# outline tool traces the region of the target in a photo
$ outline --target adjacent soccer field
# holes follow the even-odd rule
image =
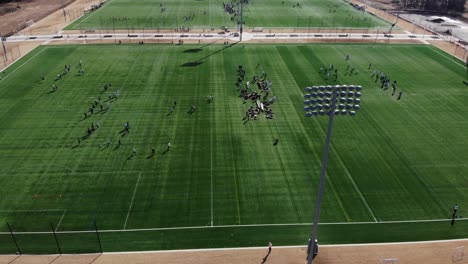
[[[87,14],[68,26],[66,30],[109,29],[164,29],[187,28],[203,28],[207,30],[212,28],[219,30],[223,25],[235,31],[237,25],[237,17],[231,21],[232,15],[224,11],[223,4],[230,1],[214,0],[180,0],[163,2],[154,0],[137,1],[121,0],[109,0],[98,10]],[[246,26],[252,28],[256,27],[315,28],[321,27],[326,28],[377,28],[381,27],[388,29],[390,24],[378,18],[354,9],[349,3],[341,0],[325,0],[315,1],[297,0],[293,1],[271,0],[252,0],[244,7],[244,22]],[[167,9],[161,13],[161,4]],[[185,17],[191,17],[187,21]],[[236,6],[235,11],[239,12]]]
[[[64,231],[93,231],[95,220],[100,230],[104,251],[262,245],[269,240],[282,245],[305,244],[312,219],[327,123],[327,118],[305,119],[303,111],[303,90],[305,86],[340,83],[363,85],[362,109],[355,117],[338,116],[335,121],[319,235],[322,243],[371,242],[455,238],[468,236],[467,221],[458,221],[452,228],[448,219],[454,204],[460,204],[459,214],[463,217],[468,198],[468,145],[467,88],[462,82],[465,76],[465,66],[430,46],[419,45],[254,45],[198,46],[193,45],[41,46],[1,74],[0,87],[0,223],[9,222],[14,231],[51,232],[50,222],[55,227],[66,252],[98,250],[95,233],[68,233]],[[248,79],[265,71],[273,85],[272,94],[279,98],[272,106],[275,118],[244,122],[242,118],[249,104],[243,104],[235,85],[237,65],[244,65]],[[52,233],[19,234],[19,244],[29,252],[56,252]],[[373,68],[385,72],[404,93],[399,102],[370,78]],[[84,120],[84,113],[99,96],[106,108],[108,94],[119,89],[119,99],[110,101],[110,111],[98,111]],[[0,253],[16,252],[6,225],[0,224]],[[338,82],[326,81],[318,70],[331,64],[339,70]],[[52,92],[51,84],[67,63],[72,66],[71,72],[55,82],[59,90]],[[101,125],[89,138],[77,142],[96,121]],[[344,76],[348,63],[359,74]],[[122,136],[125,121],[130,123],[130,134]],[[80,59],[86,73],[82,76],[77,76]],[[167,115],[174,100],[177,104],[173,115]],[[194,114],[187,113],[192,104],[198,106]],[[112,85],[106,93],[102,87],[110,81]],[[211,93],[215,99],[213,103],[206,102]],[[166,151],[168,141],[174,145],[170,151]],[[279,145],[273,146],[274,138],[279,138]],[[345,59],[345,53],[350,55],[349,63]],[[157,152],[151,157],[151,147]]]

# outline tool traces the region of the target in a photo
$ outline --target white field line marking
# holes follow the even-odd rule
[[[118,252],[104,252],[103,254],[109,255],[122,254],[144,254],[165,253],[188,252],[194,252],[217,251],[231,251],[254,250],[264,250],[266,247],[241,247],[237,248],[218,248],[196,249],[172,250],[150,251],[140,251]],[[468,241],[468,239],[451,239],[449,240],[443,240],[423,241],[401,242],[375,243],[351,244],[344,244],[322,245],[319,246],[323,247],[346,247],[371,246],[394,245],[424,244],[441,243],[460,242],[464,242]],[[274,246],[278,249],[303,248],[307,247],[304,245],[297,245],[295,246]]]
[[[332,146],[332,149],[336,152],[338,157],[338,161],[343,168],[345,172],[345,173],[355,190],[359,196],[361,200],[371,215],[375,222],[377,222],[377,220],[371,208],[367,202],[367,201],[360,190],[353,177],[344,163],[339,153],[335,148],[336,147]],[[330,175],[327,176],[330,177]]]
[[[456,64],[461,67],[465,69],[465,66],[460,65],[457,61],[453,60],[453,58],[459,59],[461,62],[462,60],[457,57],[456,57],[449,53],[443,50],[441,51],[444,53],[442,53],[438,51],[442,49],[440,49],[433,45],[430,46],[434,47],[433,50],[437,53],[443,56]],[[446,55],[447,54],[449,54],[450,56],[450,57]],[[444,54],[445,52],[446,54]]]
[[[1,78],[0,83],[5,80],[14,73],[21,68],[26,64],[37,56],[45,50],[48,48],[44,48],[28,60],[22,64],[17,68],[10,73],[2,79]],[[15,63],[10,64],[8,67],[7,67],[4,70],[8,68],[9,66],[13,65]],[[19,58],[20,59],[23,57]]]
[[[423,39],[425,38],[420,38],[422,39],[417,39],[424,44],[428,45],[432,45],[427,41]]]
[[[67,211],[68,210],[64,210],[64,211],[55,229],[55,231],[56,233],[58,229]]]
[[[367,202],[367,201],[360,190],[351,174],[348,170],[347,168],[340,157],[339,156],[339,161],[342,165],[345,171],[345,173],[348,177],[357,192],[359,196],[363,202],[368,211],[371,215],[375,222],[378,222],[371,208]]]
[[[310,226],[314,223],[285,223],[283,224],[258,224],[236,225],[232,225],[206,226],[199,226],[177,227],[148,228],[142,229],[128,229],[106,230],[99,230],[100,233],[125,232],[153,231],[155,231],[193,229],[200,229],[223,228],[233,228],[256,227],[264,227],[287,226]],[[436,222],[442,222],[446,221],[449,222],[451,218],[445,219],[416,220],[385,221],[381,221],[377,222],[369,221],[371,222],[331,222],[321,223],[318,225],[345,225],[374,224],[372,225],[381,224],[408,223]],[[86,230],[82,231],[59,231],[55,233],[67,234],[80,233],[95,233],[95,230]],[[53,234],[49,231],[35,231],[33,232],[13,232],[16,234]],[[467,221],[468,218],[463,218],[461,219],[457,219],[457,221]],[[0,236],[2,234],[10,234],[10,232],[0,232]]]
[[[103,254],[109,255],[122,254],[144,254],[165,253],[188,252],[195,252],[218,251],[231,251],[254,250],[263,250],[266,248],[264,247],[250,247],[228,248],[218,248],[196,249],[170,250],[152,251],[140,251],[118,252],[104,252]],[[366,247],[371,246],[394,245],[400,245],[423,244],[441,243],[460,242],[467,242],[468,239],[450,239],[448,240],[444,240],[422,241],[400,242],[374,243],[350,244],[344,244],[322,245],[319,246],[323,247],[355,247],[364,246]],[[278,249],[305,248],[307,247],[304,245],[296,245],[294,246],[274,246]]]
[[[102,7],[100,8],[98,9],[100,10],[94,11],[93,12],[93,13],[87,17],[85,18],[77,24],[74,27],[73,25],[73,29],[76,29],[77,26],[80,25],[80,24],[88,19],[103,9]],[[110,4],[113,0],[110,0],[106,5],[106,7]]]
[[[131,201],[126,218],[123,229],[125,230],[126,228],[127,223],[131,210],[133,204],[134,198],[135,197],[138,185],[141,175],[141,173],[140,171],[134,190],[133,195]]]
[[[210,134],[211,137],[210,142],[210,153],[211,151],[210,158],[211,162],[210,167],[210,174],[211,180],[210,178],[211,184],[211,225],[213,228],[213,217],[214,219],[213,212],[213,145],[212,147],[213,141],[213,134],[212,130],[213,126],[213,101],[211,101],[211,115]]]
[[[222,251],[232,251],[255,250],[263,250],[266,248],[264,247],[249,247],[227,248],[216,248],[194,249],[170,250],[137,251],[109,252],[104,252],[101,254],[106,255],[129,254],[149,254],[166,253],[189,252],[199,252]],[[441,240],[421,241],[399,242],[370,243],[354,244],[344,244],[322,245],[319,246],[323,247],[327,247],[331,248],[336,247],[355,247],[364,246],[366,247],[371,246],[394,245],[400,245],[423,244],[443,243],[462,242],[467,242],[468,239],[450,239],[446,240]],[[306,245],[295,245],[291,246],[275,246],[275,248],[280,249],[306,248]],[[101,253],[85,253],[79,254],[84,256],[89,255],[100,255]],[[47,254],[42,256],[56,256],[59,254]],[[61,254],[65,256],[70,255],[76,256],[77,254]],[[21,255],[28,256],[36,256],[38,255],[23,254]],[[17,256],[15,255],[7,254],[6,256]]]

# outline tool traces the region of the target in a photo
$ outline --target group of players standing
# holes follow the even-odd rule
[[[272,119],[274,114],[270,106],[276,101],[277,97],[273,96],[269,98],[271,91],[272,83],[266,79],[267,74],[263,69],[261,77],[254,75],[252,79],[245,82],[245,86],[242,84],[245,79],[245,75],[246,73],[242,65],[239,65],[237,71],[237,80],[236,85],[244,104],[250,100],[251,104],[245,114],[244,119],[247,123],[250,119],[257,120],[259,114],[264,113],[267,119]],[[257,68],[261,67],[260,62],[257,66]]]
[[[371,74],[370,78],[375,78],[375,83],[380,82],[380,88],[384,91],[388,90],[390,85],[392,87],[392,91],[391,96],[399,100],[401,99],[403,93],[404,92],[400,90],[397,94],[397,81],[395,80],[392,81],[386,74],[384,71],[380,71],[376,69],[374,69]],[[319,73],[324,75],[324,80],[328,80],[332,77],[334,77],[334,82],[338,81],[338,69],[333,66],[335,65],[331,64],[328,68],[320,67]],[[348,76],[358,75],[359,74],[355,67],[350,67],[350,64],[347,64],[346,73],[343,75]],[[346,62],[350,60],[350,55],[346,54],[345,58]],[[368,67],[368,71],[372,69],[372,64],[370,63]]]

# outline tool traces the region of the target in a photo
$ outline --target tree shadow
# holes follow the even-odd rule
[[[204,62],[196,61],[194,62],[187,62],[181,65],[183,67],[195,67],[202,64]]]
[[[195,67],[203,63],[202,61],[206,59],[231,47],[238,44],[238,42],[236,42],[229,45],[225,46],[222,48],[207,55],[195,61],[189,62],[187,62],[181,65],[183,67]]]
[[[164,155],[170,151],[171,150],[167,149],[160,154]]]
[[[200,48],[194,48],[192,49],[185,50],[182,52],[187,53],[197,53],[203,50]]]

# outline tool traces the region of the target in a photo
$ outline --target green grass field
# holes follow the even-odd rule
[[[204,28],[208,30],[212,28],[219,30],[221,26],[226,26],[232,30],[236,29],[237,18],[231,21],[231,15],[223,11],[223,2],[230,2],[219,0],[180,0],[164,3],[165,11],[161,12],[160,1],[152,0],[139,1],[119,0],[109,0],[103,7],[80,18],[65,28],[69,30],[94,29],[164,29],[187,28]],[[326,0],[315,1],[297,0],[293,1],[271,0],[250,0],[244,11],[244,21],[246,26],[252,28],[256,27],[295,28],[376,28],[381,27],[388,29],[390,24],[380,19],[357,10],[344,1],[340,0]],[[193,19],[187,21],[183,18],[194,15]],[[298,3],[301,7],[292,7]]]
[[[462,83],[466,70],[464,64],[427,45],[236,45],[226,48],[220,45],[200,46],[191,45],[41,46],[1,73],[0,88],[0,223],[7,222],[18,232],[51,232],[50,222],[58,231],[65,252],[98,251],[95,233],[69,233],[65,232],[94,230],[93,220],[98,224],[105,251],[129,250],[251,246],[273,241],[275,245],[305,244],[310,231],[327,123],[327,118],[306,119],[303,112],[303,91],[306,86],[336,83],[324,80],[318,69],[332,63],[339,71],[338,83],[363,85],[362,110],[354,117],[336,116],[319,235],[321,243],[347,243],[457,238],[468,236],[468,221],[458,221],[452,228],[448,220],[454,203],[460,204],[459,214],[463,217],[468,198],[467,138],[468,118],[464,113],[468,110],[467,87]],[[243,117],[249,104],[242,104],[235,86],[237,65],[244,65],[248,79],[261,74],[260,62],[273,84],[272,94],[279,98],[272,106],[275,115],[272,121],[262,118],[244,124]],[[55,252],[55,242],[51,233],[22,233],[17,238],[24,252],[43,253]],[[369,77],[373,69],[384,71],[405,92],[398,102]],[[113,100],[109,111],[97,112],[84,120],[84,113],[100,95],[105,106],[108,93],[120,90],[120,99]],[[0,253],[16,252],[6,225],[0,225]],[[56,74],[62,72],[65,64],[72,64],[72,71],[57,82],[58,90],[51,93]],[[79,145],[77,139],[85,135],[86,129],[98,121],[101,126]],[[349,65],[357,69],[358,75],[344,76],[346,67],[345,54],[351,54]],[[120,132],[127,120],[131,125],[130,133],[124,137]],[[77,77],[79,60],[83,60],[85,74]],[[195,114],[187,114],[191,104],[198,105]],[[173,114],[167,115],[174,100],[178,103]],[[103,92],[103,85],[112,82],[109,92]],[[164,153],[168,142],[172,142],[174,148]],[[211,93],[216,98],[212,104],[206,101]],[[112,141],[110,147],[105,147],[107,137]],[[155,147],[156,154],[150,157],[151,147]],[[272,145],[274,138],[280,139],[277,146]],[[133,147],[138,153],[131,157]],[[46,81],[39,80],[42,73]]]

